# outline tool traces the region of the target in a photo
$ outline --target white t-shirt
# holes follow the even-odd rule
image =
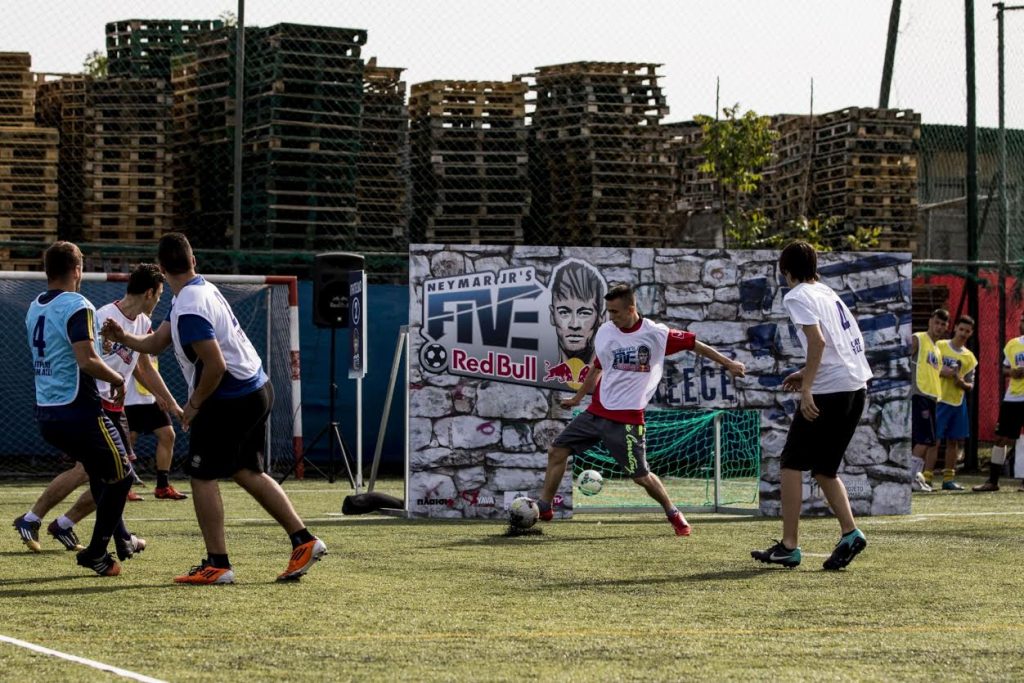
[[[863,337],[856,320],[846,305],[831,288],[819,282],[802,282],[785,295],[784,304],[795,326],[802,345],[807,349],[807,338],[801,326],[817,324],[826,340],[819,368],[812,385],[812,394],[823,394],[854,391],[865,387],[867,382],[873,375],[865,356]]]
[[[127,386],[133,383],[132,374],[137,365],[140,354],[124,345],[114,342],[109,342],[99,337],[99,330],[107,319],[114,319],[126,332],[142,337],[151,331],[151,319],[141,312],[133,320],[124,315],[118,305],[119,301],[105,305],[97,310],[94,320],[97,327],[97,335],[100,339],[102,360],[125,379],[127,393]],[[110,384],[97,379],[96,384],[106,409],[120,411],[122,406],[116,406],[105,400],[110,394]]]
[[[595,335],[595,348],[602,372],[599,385],[601,406],[609,410],[643,410],[653,396],[662,377],[667,339],[670,331],[668,327],[644,318],[639,329],[633,332],[623,332],[610,321],[605,322]]]

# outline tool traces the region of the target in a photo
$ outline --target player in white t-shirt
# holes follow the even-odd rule
[[[154,333],[143,338],[125,332],[114,320],[104,321],[103,336],[144,353],[155,355],[172,345],[190,392],[181,420],[183,428],[190,429],[189,458],[185,468],[191,476],[193,502],[208,556],[185,574],[175,577],[176,584],[233,584],[234,575],[227,551],[223,507],[218,480],[230,477],[258,502],[287,533],[292,546],[289,563],[277,581],[297,580],[328,552],[325,544],[309,532],[281,486],[263,471],[262,456],[265,426],[273,401],[273,388],[259,357],[229,305],[217,287],[196,273],[194,256],[187,238],[182,233],[167,233],[158,244],[158,262],[174,295],[170,314]]]
[[[859,422],[865,403],[867,381],[873,376],[866,360],[863,337],[856,320],[845,303],[832,289],[818,281],[816,251],[808,242],[796,241],[784,248],[779,259],[779,270],[791,288],[784,298],[784,303],[807,355],[804,368],[787,376],[783,382],[784,389],[801,392],[801,399],[781,455],[781,481],[783,538],[765,551],[752,551],[752,557],[762,562],[793,568],[800,564],[801,552],[798,542],[798,527],[802,504],[802,472],[810,470],[841,526],[841,539],[823,565],[826,570],[837,570],[846,566],[867,544],[864,534],[857,528],[844,484],[837,474],[846,450]]]
[[[573,453],[581,453],[600,442],[604,444],[626,473],[663,507],[678,536],[690,536],[691,528],[683,515],[673,504],[660,478],[649,470],[646,459],[644,410],[653,396],[662,376],[665,357],[687,349],[723,365],[731,374],[743,377],[745,369],[743,363],[727,358],[711,347],[699,342],[692,333],[676,330],[642,317],[637,312],[634,292],[629,285],[616,285],[604,295],[608,320],[597,331],[594,342],[595,358],[589,367],[582,385],[573,397],[560,401],[565,408],[579,405],[584,396],[593,392],[593,398],[586,411],[576,416],[550,445],[544,486],[538,501],[542,520],[550,521],[554,515],[551,502],[565,473],[568,457]]]

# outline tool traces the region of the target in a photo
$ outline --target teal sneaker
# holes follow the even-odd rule
[[[838,570],[847,566],[854,558],[858,554],[866,547],[867,543],[865,535],[858,529],[854,530],[843,536],[835,547],[831,555],[822,565],[825,570]]]
[[[944,481],[941,486],[942,490],[947,491],[963,491],[964,487],[955,481]]]
[[[778,564],[790,569],[794,568],[800,564],[802,557],[800,548],[790,549],[785,546],[781,541],[776,541],[774,545],[763,551],[751,551],[751,558],[767,564]]]

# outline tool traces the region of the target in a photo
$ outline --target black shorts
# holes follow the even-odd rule
[[[226,399],[209,398],[203,403],[190,428],[189,456],[184,469],[189,475],[198,479],[211,480],[230,477],[239,470],[246,469],[263,472],[262,458],[265,444],[265,426],[273,404],[274,396],[272,384],[268,381],[261,389],[241,397]]]
[[[160,408],[156,403],[150,404],[138,404],[125,406],[125,412],[127,416],[131,431],[140,434],[150,434],[162,428],[171,426],[171,419],[168,413]]]
[[[1021,430],[1024,425],[1024,401],[1010,401],[1002,400],[1000,403],[998,419],[995,432],[998,436],[1012,440],[1017,440],[1020,436]]]
[[[122,436],[107,416],[98,415],[92,418],[69,421],[39,421],[41,436],[50,444],[82,464],[91,478],[97,478],[106,483],[114,483],[122,480],[131,472]]]
[[[835,476],[859,422],[865,405],[866,389],[856,391],[813,395],[814,401],[819,411],[818,417],[812,421],[805,419],[798,407],[788,433],[787,440],[781,455],[781,468],[806,471],[831,477]]]
[[[937,428],[937,402],[935,398],[915,393],[912,397],[911,415],[912,431],[912,445],[934,445],[938,442],[936,436]]]
[[[129,424],[126,414],[122,411],[112,411],[105,408],[103,410],[104,414],[110,421],[118,433],[124,448],[130,460],[134,459],[134,454],[129,436]]]
[[[570,423],[552,442],[552,446],[570,449],[574,453],[582,453],[599,442],[603,444],[629,477],[634,478],[646,476],[650,472],[646,459],[645,425],[618,423],[586,411],[576,416]]]

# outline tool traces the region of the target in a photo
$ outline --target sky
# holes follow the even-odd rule
[[[891,0],[521,0],[498,2],[459,0],[247,0],[245,7],[245,24],[266,26],[283,21],[367,29],[369,35],[362,57],[377,56],[379,65],[405,67],[408,84],[437,79],[507,80],[541,66],[578,61],[628,61],[660,64],[661,84],[671,110],[665,121],[689,120],[696,114],[714,114],[717,80],[720,84],[720,106],[740,105],[763,114],[824,112],[851,106],[877,106]],[[105,22],[131,18],[216,18],[224,12],[237,12],[238,0],[0,0],[0,51],[29,51],[36,71],[78,72],[86,54],[103,47]],[[963,124],[966,120],[964,0],[903,0],[890,106],[917,110],[925,123]],[[996,12],[988,0],[975,3],[978,124],[998,125]],[[1024,129],[1024,10],[1006,14],[1006,124]]]

